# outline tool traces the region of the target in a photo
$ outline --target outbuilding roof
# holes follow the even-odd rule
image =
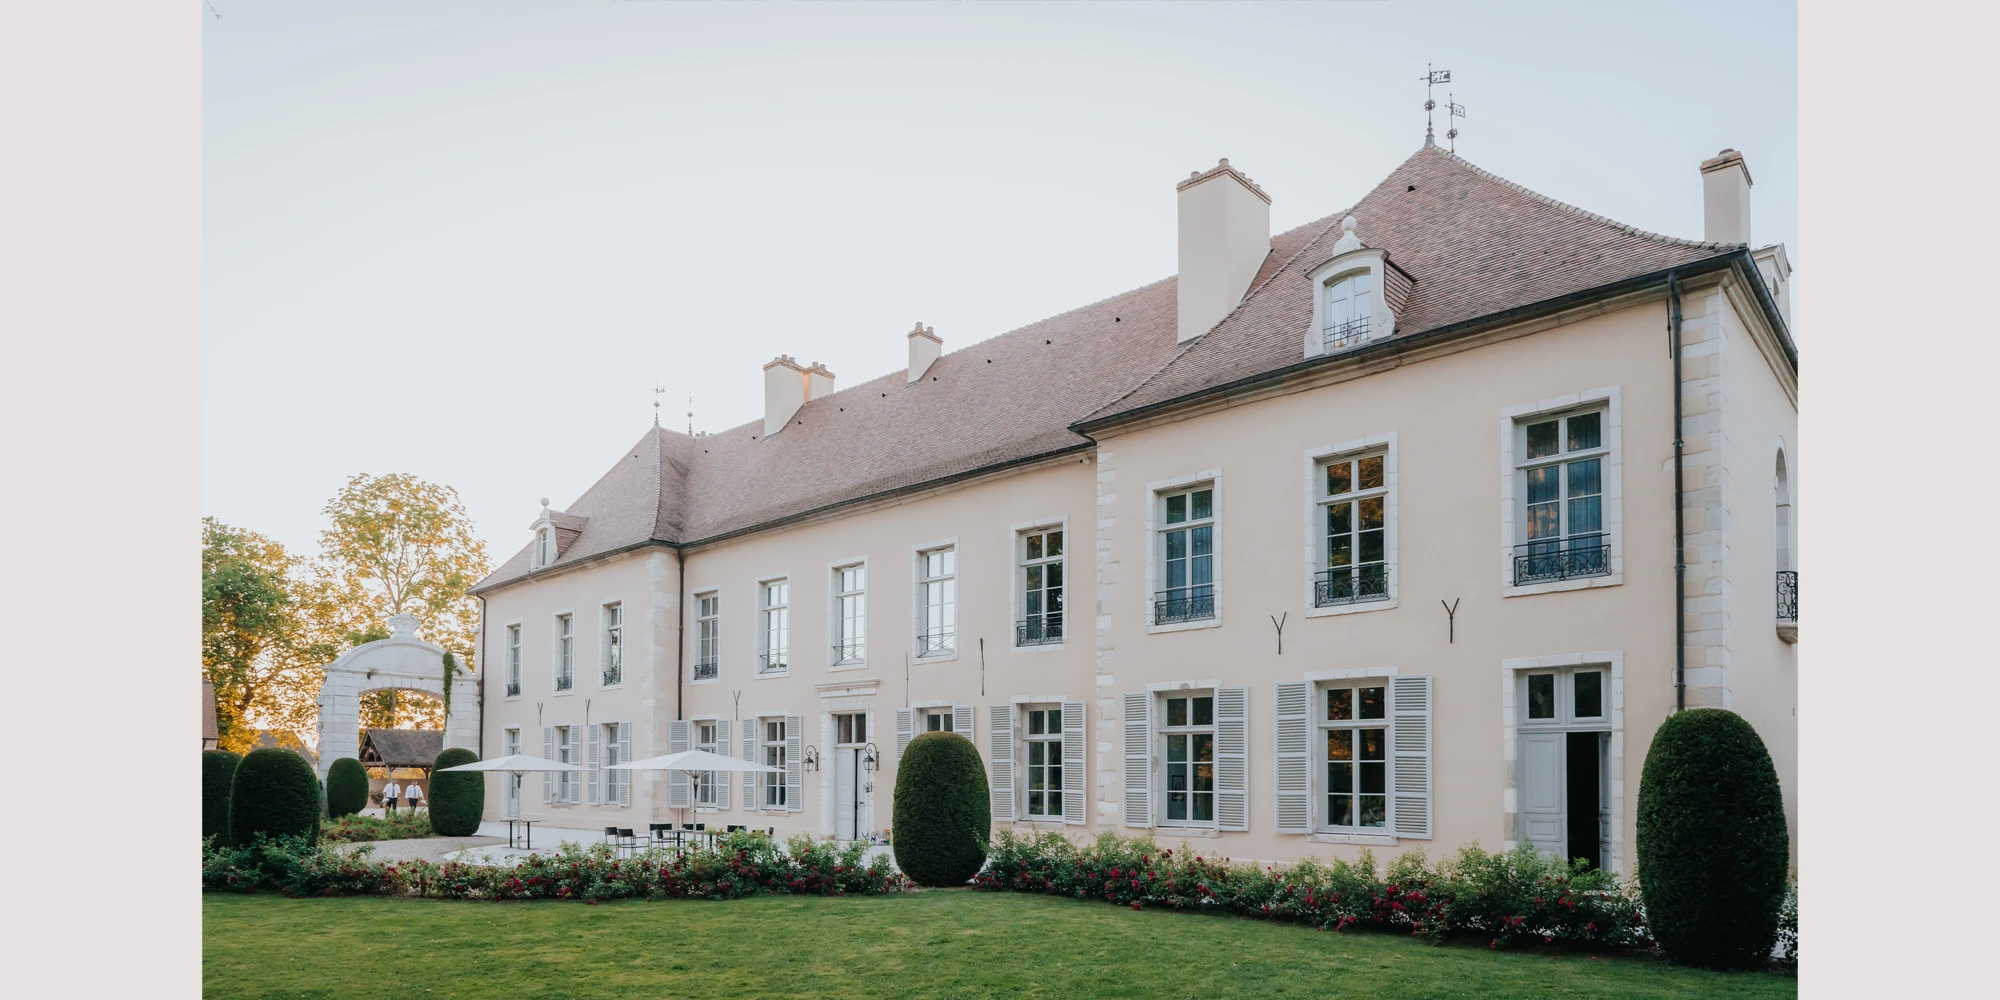
[[[360,760],[366,763],[379,763],[392,768],[401,767],[431,768],[443,748],[443,734],[442,730],[364,729],[360,750]]]

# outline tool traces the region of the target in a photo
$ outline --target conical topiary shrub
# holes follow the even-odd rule
[[[335,760],[329,767],[326,784],[327,814],[336,818],[360,812],[367,805],[370,782],[364,766],[355,758],[343,757]]]
[[[229,808],[232,780],[242,756],[230,751],[216,749],[203,751],[202,758],[202,834],[204,838],[216,837],[219,843],[227,844],[229,840]]]
[[[1738,968],[1762,964],[1772,953],[1786,891],[1788,839],[1780,782],[1766,747],[1746,720],[1724,709],[1694,709],[1670,715],[1655,733],[1642,770],[1636,828],[1638,872],[1648,925],[1663,951],[1676,962],[1714,968]]]
[[[916,737],[902,754],[894,791],[892,830],[894,857],[897,868],[919,885],[942,887],[963,885],[981,870],[986,860],[992,818],[986,773],[976,747],[964,737],[950,732],[931,732]]]
[[[429,820],[433,831],[440,836],[476,836],[483,814],[485,773],[479,772],[458,772],[440,773],[442,769],[474,762],[479,759],[476,753],[466,748],[447,748],[434,761],[429,796]]]
[[[316,840],[320,825],[321,806],[319,782],[312,766],[302,755],[287,749],[269,747],[253,750],[238,764],[231,787],[229,828],[232,843],[250,846],[257,836],[302,835]]]

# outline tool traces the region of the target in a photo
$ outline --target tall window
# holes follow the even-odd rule
[[[865,661],[866,651],[865,641],[866,621],[865,567],[857,565],[834,570],[834,633],[833,662],[837,665],[857,664]]]
[[[1062,712],[1060,707],[1028,710],[1026,738],[1027,763],[1026,786],[1027,814],[1031,816],[1060,818],[1063,814],[1063,774]]]
[[[1166,699],[1163,732],[1165,744],[1165,823],[1179,825],[1212,825],[1214,821],[1214,700],[1211,695],[1170,697]]]
[[[507,668],[506,695],[510,697],[521,695],[521,625],[507,625],[505,634]]]
[[[1315,605],[1323,606],[1387,599],[1385,454],[1336,458],[1323,463],[1322,494],[1323,568],[1315,580]]]
[[[696,655],[693,674],[695,680],[715,679],[719,672],[719,593],[710,593],[696,596]]]
[[[1379,685],[1329,687],[1323,691],[1325,710],[1320,725],[1325,742],[1326,806],[1322,821],[1324,827],[1343,830],[1381,828],[1386,825],[1387,732],[1386,687]]]
[[[1776,592],[1777,600],[1776,617],[1778,621],[1792,623],[1794,629],[1790,636],[1795,639],[1798,614],[1798,576],[1793,560],[1792,532],[1793,514],[1784,452],[1777,453],[1775,487]],[[1780,636],[1785,638],[1786,634],[1781,628]]]
[[[552,532],[545,527],[538,532],[535,547],[535,563],[537,567],[547,566],[555,560],[555,548]]]
[[[784,672],[788,667],[789,612],[788,601],[788,581],[781,579],[760,584],[760,672]]]
[[[504,730],[504,737],[503,746],[505,756],[519,755],[521,751],[520,738],[521,730],[517,727],[509,727]]]
[[[555,726],[554,734],[555,759],[562,763],[574,763],[571,746],[569,726]],[[567,802],[571,798],[575,775],[580,772],[561,771],[557,773],[556,789],[557,793],[556,802]]]
[[[1063,638],[1064,578],[1064,532],[1058,528],[1024,532],[1021,543],[1021,574],[1024,618],[1017,626],[1017,645],[1032,645],[1061,642]]]
[[[1160,624],[1214,618],[1214,545],[1213,490],[1210,486],[1163,495],[1160,500],[1163,512],[1160,542],[1163,590],[1156,594],[1154,622]]]
[[[609,770],[614,766],[624,762],[620,756],[619,725],[615,723],[601,724],[599,732],[601,760],[603,770],[604,794],[603,803],[613,805],[629,805],[625,794],[626,783],[629,772]]]
[[[952,708],[946,707],[921,710],[922,718],[920,728],[922,732],[954,732],[954,712]]]
[[[696,807],[714,807],[717,802],[716,775],[712,772],[693,772],[691,776]],[[717,724],[712,721],[695,722],[695,750],[717,754]]]
[[[1323,335],[1325,350],[1332,350],[1358,344],[1368,339],[1370,331],[1373,276],[1363,272],[1326,285],[1323,314]]]
[[[779,773],[765,773],[760,775],[765,789],[764,799],[766,808],[782,809],[787,807],[785,769],[787,765],[784,726],[782,719],[765,719],[763,723],[763,764],[779,769]]]
[[[572,686],[573,676],[572,672],[574,647],[573,616],[568,614],[557,616],[557,667],[555,679],[555,689],[559,691],[570,690]]]
[[[1603,438],[1603,410],[1538,420],[1520,425],[1517,453],[1525,457],[1519,462],[1520,492],[1523,498],[1522,543],[1516,548],[1515,584],[1571,578],[1609,573],[1609,540],[1602,527],[1603,469],[1607,452]]]
[[[955,547],[946,547],[919,554],[921,619],[919,625],[919,657],[954,652],[956,633],[956,568]]]
[[[604,656],[602,683],[607,686],[619,684],[622,679],[622,604],[615,602],[604,606],[603,612],[604,632],[603,644]]]

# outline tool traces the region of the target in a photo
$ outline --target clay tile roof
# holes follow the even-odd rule
[[[1299,363],[1301,335],[1311,321],[1313,291],[1305,273],[1330,256],[1344,216],[1354,214],[1362,243],[1388,251],[1392,263],[1414,279],[1395,334],[1407,336],[1743,249],[1657,235],[1569,206],[1497,177],[1442,149],[1424,146],[1353,207],[1272,237],[1272,248],[1243,301],[1216,329],[1177,347],[1176,281],[1171,277],[947,353],[914,385],[901,370],[807,402],[781,432],[763,440],[761,420],[694,437],[654,427],[564,512],[584,521],[551,570],[645,545],[706,542],[848,503],[1090,445],[1073,427]],[[474,589],[489,590],[529,575],[529,545],[525,545]]]
[[[381,763],[391,767],[431,767],[443,749],[443,731],[434,730],[364,729],[360,759],[369,763]]]

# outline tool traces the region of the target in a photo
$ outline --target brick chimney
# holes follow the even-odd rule
[[[1178,342],[1186,342],[1212,329],[1240,303],[1270,250],[1270,198],[1251,179],[1222,159],[1210,171],[1197,171],[1178,184]]]
[[[1703,179],[1704,207],[1704,239],[1709,242],[1732,243],[1749,243],[1751,239],[1751,193],[1752,181],[1743,156],[1733,149],[1723,149],[1717,155],[1702,162],[1700,168]]]
[[[805,402],[807,379],[806,370],[797,365],[796,361],[788,355],[780,355],[764,366],[766,407],[763,436],[768,437],[781,431]]]
[[[907,336],[908,344],[908,364],[906,384],[912,384],[921,379],[942,353],[942,342],[929,327],[924,326],[920,321]]]

